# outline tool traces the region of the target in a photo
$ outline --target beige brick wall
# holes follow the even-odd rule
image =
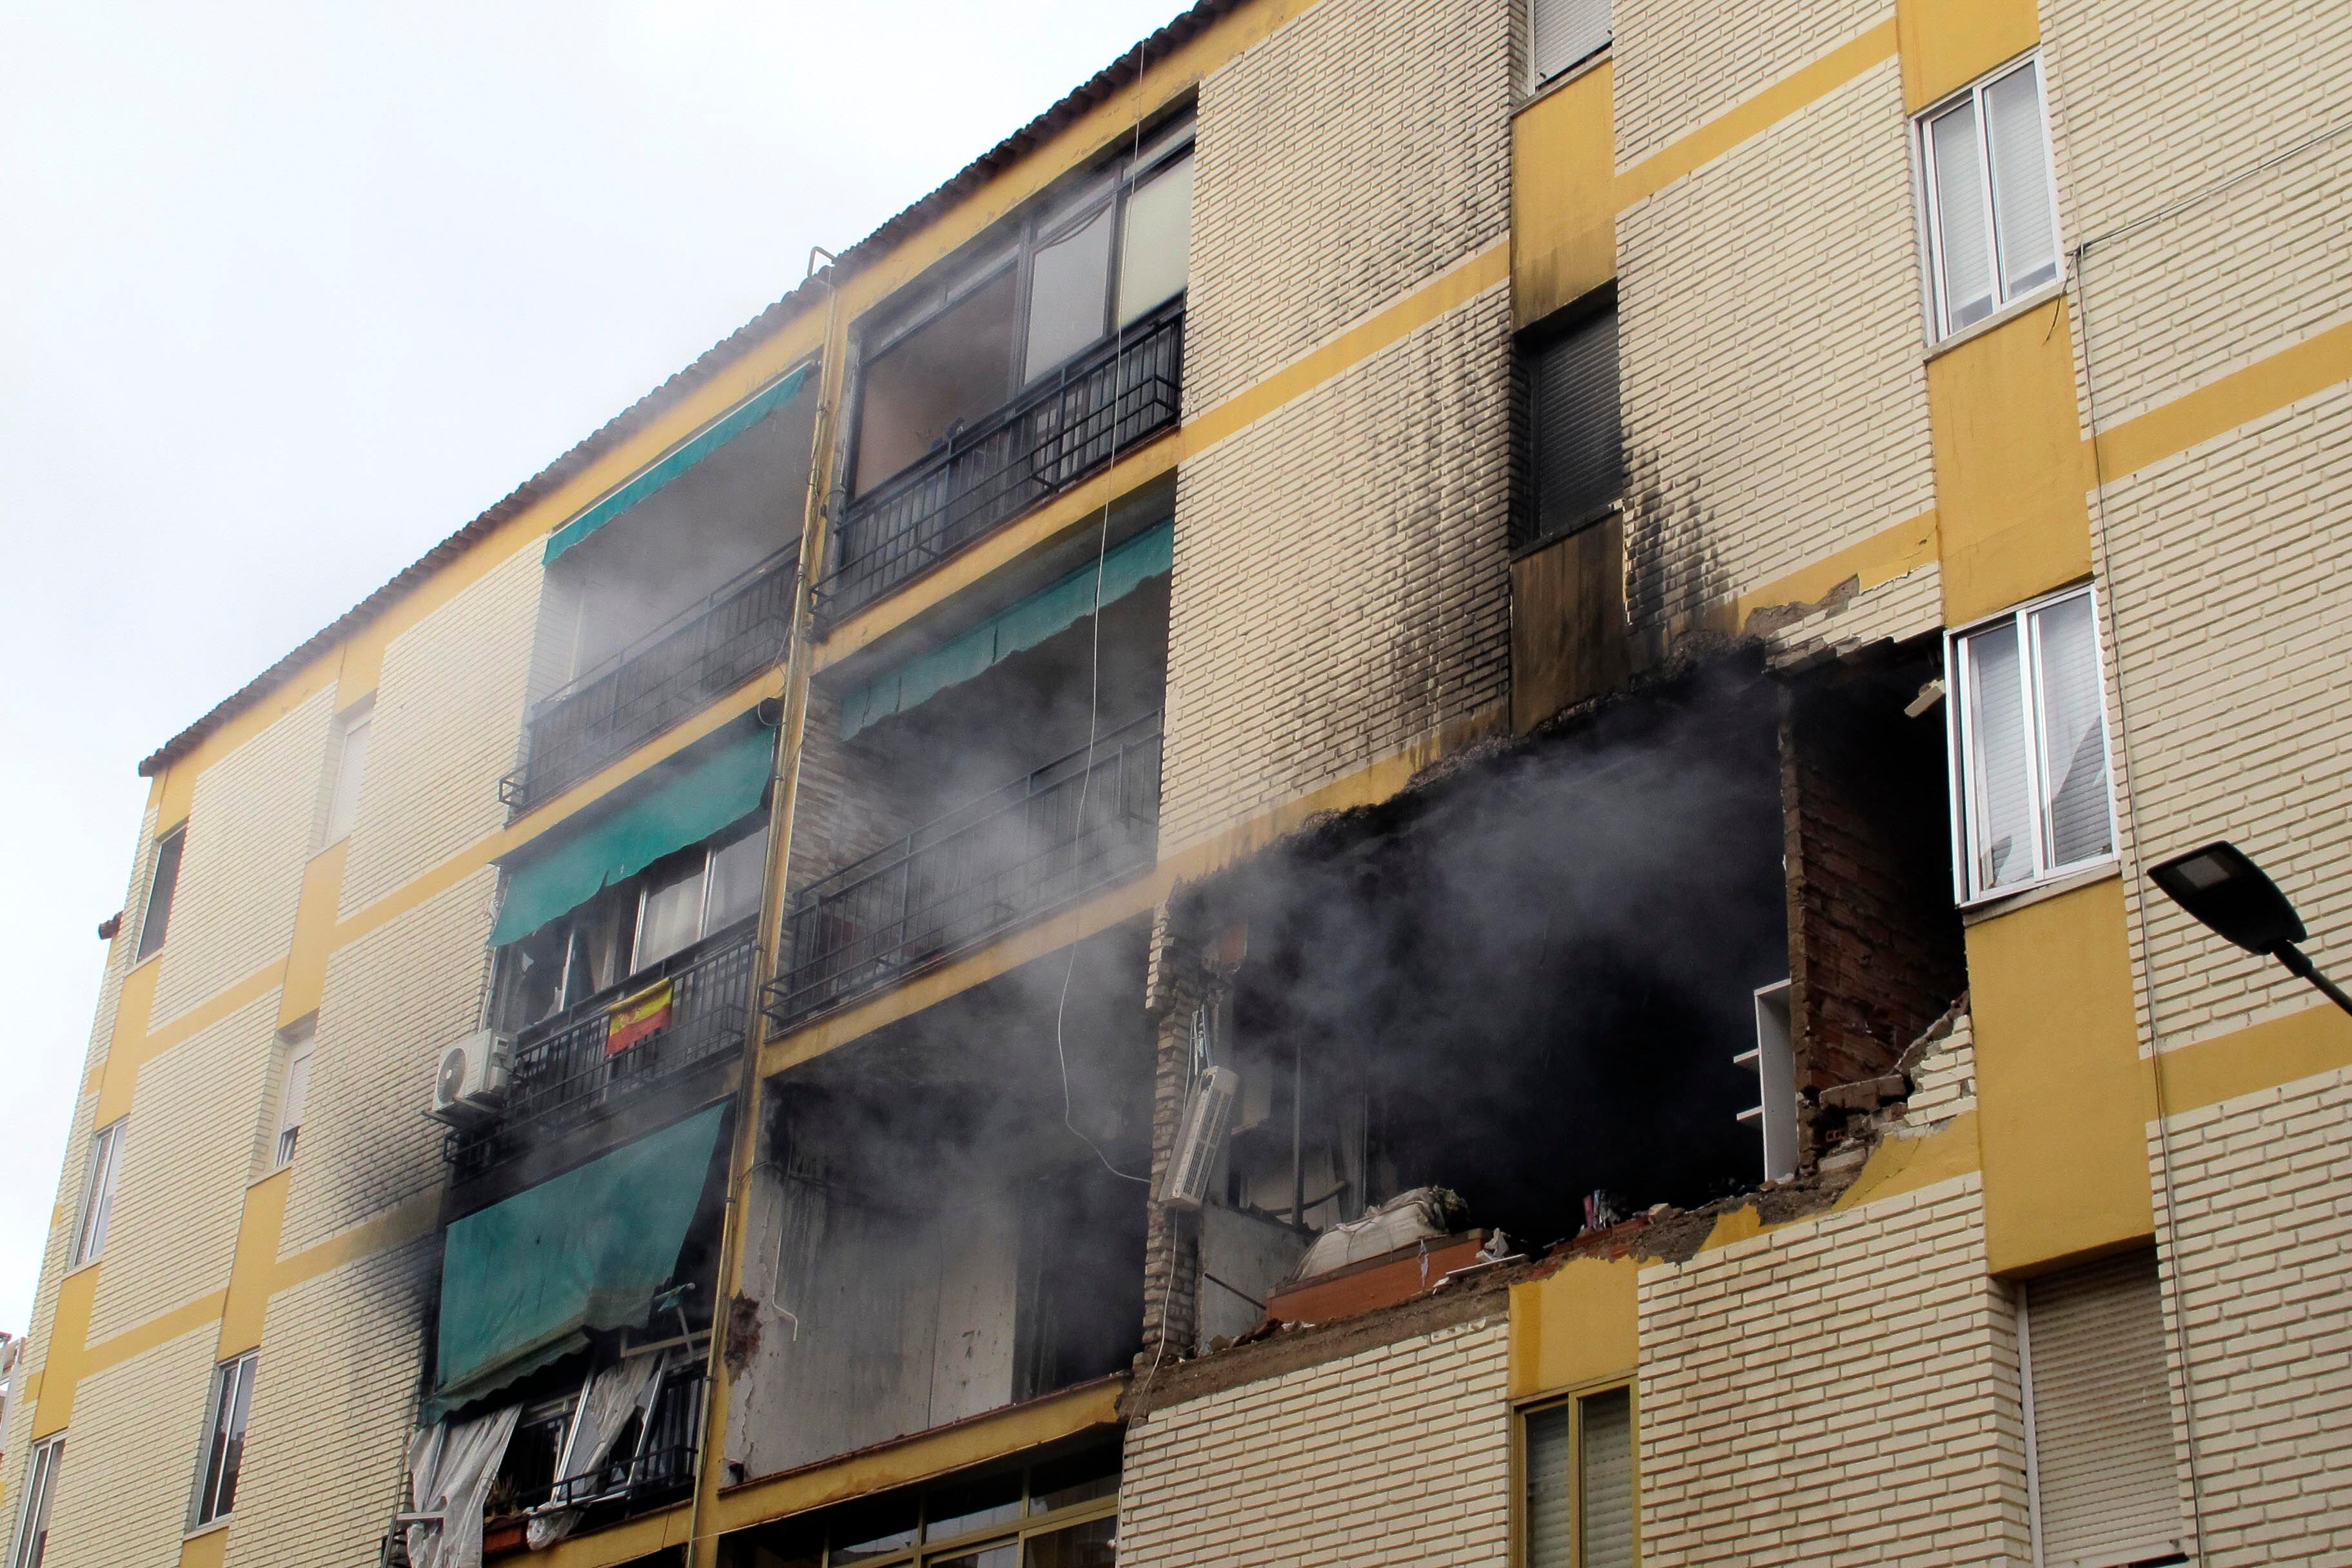
[[[1894,7],[1884,0],[1804,0],[1768,5],[1694,5],[1693,0],[1614,0],[1612,48],[1616,157],[1621,167],[1635,163],[1866,29],[1894,16]]]
[[[310,853],[318,786],[325,761],[331,694],[320,691],[203,772],[193,793],[182,866],[161,963],[150,1027],[161,1026],[240,979],[283,959],[293,931],[304,867]]]
[[[1256,811],[1297,796],[1399,750],[1412,739],[1507,696],[1508,301],[1498,286],[1185,464],[1178,489],[1164,755],[1161,854],[1171,853]]]
[[[346,916],[383,897],[504,826],[505,810],[497,798],[498,781],[518,760],[541,572],[536,542],[494,569],[391,642],[384,652],[365,773],[348,855],[341,907]]]
[[[1622,401],[1628,460],[1628,611],[1637,625],[1655,624],[1716,597],[1759,586],[1807,563],[1925,511],[1934,503],[1913,191],[1897,68],[1891,62],[1869,71],[1622,215],[1618,226]]]
[[[252,1160],[253,1129],[264,1094],[279,999],[275,990],[144,1064],[140,1072],[103,1267],[92,1309],[90,1338],[100,1341],[227,1286]]]
[[[2045,0],[2042,16],[2064,238],[2069,245],[2098,238],[2240,176],[2325,129],[2341,125],[2352,93],[2352,7],[2325,5],[2210,6],[2184,0]],[[2345,192],[2352,183],[2352,138],[2342,138],[2094,247],[2084,265],[2101,422],[2126,418],[2352,316],[2352,277],[2343,242]]]
[[[2160,1202],[2158,1239],[2168,1241],[2167,1219],[2179,1224],[2179,1251],[2166,1247],[2166,1308],[2176,1410],[2176,1453],[2188,1453],[2179,1339],[2184,1299],[2207,1568],[2352,1562],[2352,1470],[2342,1460],[2352,1443],[2352,1255],[2344,1244],[2344,1215],[2352,1209],[2352,1070],[2340,1070],[2209,1106],[2171,1120],[2172,1181],[2168,1188],[2160,1143],[2150,1136],[2151,1173]]]
[[[178,1563],[208,1399],[217,1331],[209,1323],[88,1378],[79,1384],[42,1568],[171,1568]]]
[[[1280,1564],[1499,1564],[1508,1559],[1510,1430],[1507,1325],[1499,1318],[1478,1321],[1153,1412],[1129,1430],[1120,1500],[1119,1561],[1123,1568],[1171,1568],[1182,1563],[1239,1568]]]
[[[2030,1551],[2012,1303],[1985,1273],[1980,1177],[1971,1174],[1702,1253],[1686,1264],[1644,1268],[1639,1289],[1641,1523],[1643,1561],[1654,1564],[1948,1563],[2021,1562]]]
[[[1183,397],[1188,414],[1217,404],[1507,231],[1510,114],[1513,100],[1510,0],[1327,0],[1204,81],[1201,89]]]
[[[2111,727],[2119,660],[2129,760],[2129,819],[2148,860],[2226,836],[2255,857],[2295,901],[2313,931],[2306,952],[2338,977],[2352,977],[2352,868],[2342,848],[2352,837],[2352,659],[2343,632],[2352,622],[2352,584],[2337,567],[2352,542],[2352,384],[2338,385],[2110,485],[2104,502],[2110,542],[2105,574],[2116,621],[2109,669]],[[2155,1026],[2165,1045],[2185,1044],[2318,1002],[2307,986],[2208,933],[2161,896],[2147,900],[2137,879],[2126,879],[2126,895],[2145,920],[2156,1000]]]
[[[412,1430],[434,1255],[432,1241],[425,1240],[347,1265],[273,1298],[257,1375],[244,1473],[226,1559],[229,1568],[311,1568],[320,1564],[369,1564],[404,1486],[404,1450]]]
[[[281,1250],[297,1252],[399,1203],[436,1188],[446,1177],[440,1153],[443,1128],[424,1117],[442,1050],[474,1026],[480,998],[497,872],[487,867],[446,891],[338,952],[330,960],[316,1035],[306,1118],[289,1197]]]

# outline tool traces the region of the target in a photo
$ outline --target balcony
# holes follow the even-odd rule
[[[1157,846],[1161,728],[1156,710],[919,828],[903,838],[813,885],[794,901],[788,930],[791,967],[766,988],[765,1015],[780,1027],[887,984],[914,968],[975,945],[1071,902],[1153,862]]]
[[[538,1141],[611,1113],[700,1064],[740,1052],[749,1020],[757,934],[757,921],[744,921],[521,1033],[515,1045],[503,1114],[489,1127],[453,1131],[444,1141],[444,1154],[458,1181],[472,1179]],[[667,982],[672,988],[667,1023],[616,1052],[608,1050],[609,1026],[615,1005]]]
[[[644,743],[784,658],[797,579],[795,552],[780,552],[597,665],[536,706],[527,721],[526,762],[499,781],[499,797],[513,816],[522,815]]]
[[[834,622],[861,608],[1110,462],[1114,456],[1175,425],[1180,418],[1184,301],[1181,294],[1118,336],[1072,360],[991,416],[952,435],[927,456],[849,503],[836,538],[836,563],[820,589],[821,611]]]

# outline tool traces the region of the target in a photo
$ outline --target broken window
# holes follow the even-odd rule
[[[196,1490],[190,1508],[190,1528],[198,1528],[231,1514],[240,1475],[255,1376],[257,1367],[257,1352],[249,1352],[215,1368],[209,1401],[205,1447],[200,1463]]]
[[[1958,876],[1963,901],[2000,894],[2108,858],[2115,846],[2101,667],[2093,593],[2086,586],[2027,606],[1952,636],[1948,664],[1956,681],[1954,709],[1961,804]]]
[[[1115,1444],[1077,1450],[1021,1467],[953,1479],[923,1492],[907,1491],[856,1502],[730,1537],[732,1555],[723,1559],[741,1568],[1114,1568],[1120,1455]]]
[[[160,950],[165,940],[185,842],[184,824],[157,841],[152,860],[148,898],[139,933],[135,961],[143,961]]]

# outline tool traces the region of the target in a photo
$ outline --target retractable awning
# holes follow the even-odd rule
[[[705,1185],[727,1106],[720,1104],[450,1225],[445,1234],[437,1342],[438,1381],[428,1422],[586,1345],[589,1332],[644,1324],[655,1293],[673,1274]]]
[[[649,794],[574,828],[559,829],[551,847],[523,850],[511,867],[506,894],[488,942],[495,947],[520,939],[579,906],[608,885],[633,875],[669,853],[702,841],[757,807],[772,773],[774,737],[767,728],[753,728],[723,742],[715,753],[688,766]]]
[[[1099,563],[1092,563],[1014,604],[952,640],[887,669],[845,695],[841,712],[841,731],[845,740],[885,718],[913,708],[947,688],[975,678],[998,662],[1039,643],[1138,589],[1144,582],[1172,571],[1172,521],[1169,519],[1108,552]]]
[[[550,563],[680,477],[712,454],[793,401],[803,389],[813,366],[803,365],[694,436],[553,532],[547,538],[542,561]]]

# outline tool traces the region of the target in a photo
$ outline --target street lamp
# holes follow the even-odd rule
[[[2251,952],[2275,957],[2292,973],[2308,982],[2348,1014],[2352,1014],[2352,998],[2318,971],[2296,944],[2307,938],[2306,929],[2290,900],[2250,858],[2228,841],[2218,841],[2157,864],[2147,873],[2158,887],[2206,927]]]

